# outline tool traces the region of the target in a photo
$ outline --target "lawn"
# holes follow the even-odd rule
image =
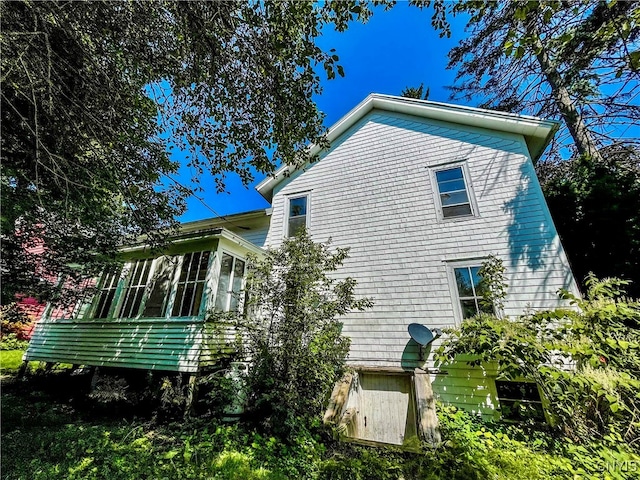
[[[23,350],[0,350],[0,371],[2,375],[11,374],[16,373],[20,366],[22,362]]]

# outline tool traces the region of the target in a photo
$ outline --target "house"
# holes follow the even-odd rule
[[[196,373],[216,363],[204,347],[212,340],[202,313],[208,308],[233,309],[235,293],[240,291],[246,254],[260,252],[262,247],[276,247],[303,224],[317,242],[331,238],[335,246],[350,247],[350,256],[337,275],[358,280],[356,294],[374,298],[374,308],[344,317],[344,333],[352,339],[349,361],[355,372],[342,411],[354,412],[349,435],[364,441],[401,444],[415,434],[415,412],[421,408],[416,392],[429,374],[437,399],[491,418],[499,407],[519,400],[540,403],[534,384],[501,385],[491,368],[469,367],[464,362],[438,369],[406,332],[410,323],[442,328],[454,326],[479,311],[478,268],[490,254],[504,260],[509,288],[503,314],[518,315],[525,309],[544,309],[558,306],[557,289],[578,290],[534,171],[534,164],[556,131],[557,123],[532,117],[399,97],[371,94],[329,130],[330,149],[311,148],[318,161],[297,169],[284,166],[256,187],[272,205],[270,209],[183,225],[182,237],[163,258],[151,259],[142,247],[127,249],[129,281],[112,272],[103,279],[97,297],[82,318],[40,322],[25,359],[153,369]]]

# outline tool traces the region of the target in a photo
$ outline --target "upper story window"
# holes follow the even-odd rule
[[[472,209],[462,165],[457,167],[435,171],[436,178],[443,218],[451,218],[472,215]]]
[[[245,261],[223,252],[222,256],[220,274],[216,296],[215,310],[220,311],[234,311],[238,310],[243,280],[245,272]]]
[[[488,313],[495,313],[493,307],[489,306],[484,301],[484,287],[481,281],[482,279],[479,273],[481,266],[461,266],[453,269],[456,285],[458,297],[460,304],[463,319],[471,317],[481,312]]]
[[[303,195],[288,197],[287,226],[286,224],[288,238],[296,235],[303,227],[308,228],[308,211],[309,197],[308,193]]]

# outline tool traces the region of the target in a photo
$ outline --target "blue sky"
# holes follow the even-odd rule
[[[448,96],[445,86],[453,84],[455,72],[446,70],[447,53],[464,35],[464,22],[459,18],[452,18],[452,38],[440,38],[430,25],[431,9],[420,11],[401,2],[388,12],[378,8],[367,24],[353,23],[345,33],[326,31],[318,43],[326,50],[335,48],[345,71],[345,77],[323,81],[323,93],[315,98],[318,107],[325,115],[325,126],[329,127],[371,93],[379,93],[397,95],[407,86],[418,86],[421,82],[430,87],[430,100],[447,102]],[[231,175],[226,179],[228,194],[216,194],[211,178],[201,179],[205,192],[200,194],[204,203],[195,198],[189,199],[187,212],[179,219],[183,222],[269,207],[268,203],[253,189],[264,177],[258,177],[254,183],[245,188],[237,177]]]

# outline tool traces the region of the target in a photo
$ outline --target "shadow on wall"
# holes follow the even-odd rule
[[[544,293],[555,292],[559,287],[570,288],[572,283],[572,276],[569,267],[558,265],[555,269],[549,262],[560,262],[563,257],[561,243],[553,225],[551,217],[545,204],[540,205],[539,201],[544,201],[544,197],[531,162],[526,160],[520,167],[520,182],[513,198],[504,203],[503,209],[510,218],[510,222],[506,229],[511,265],[515,266],[524,264],[534,272],[544,273],[544,280],[540,284],[538,293]]]

